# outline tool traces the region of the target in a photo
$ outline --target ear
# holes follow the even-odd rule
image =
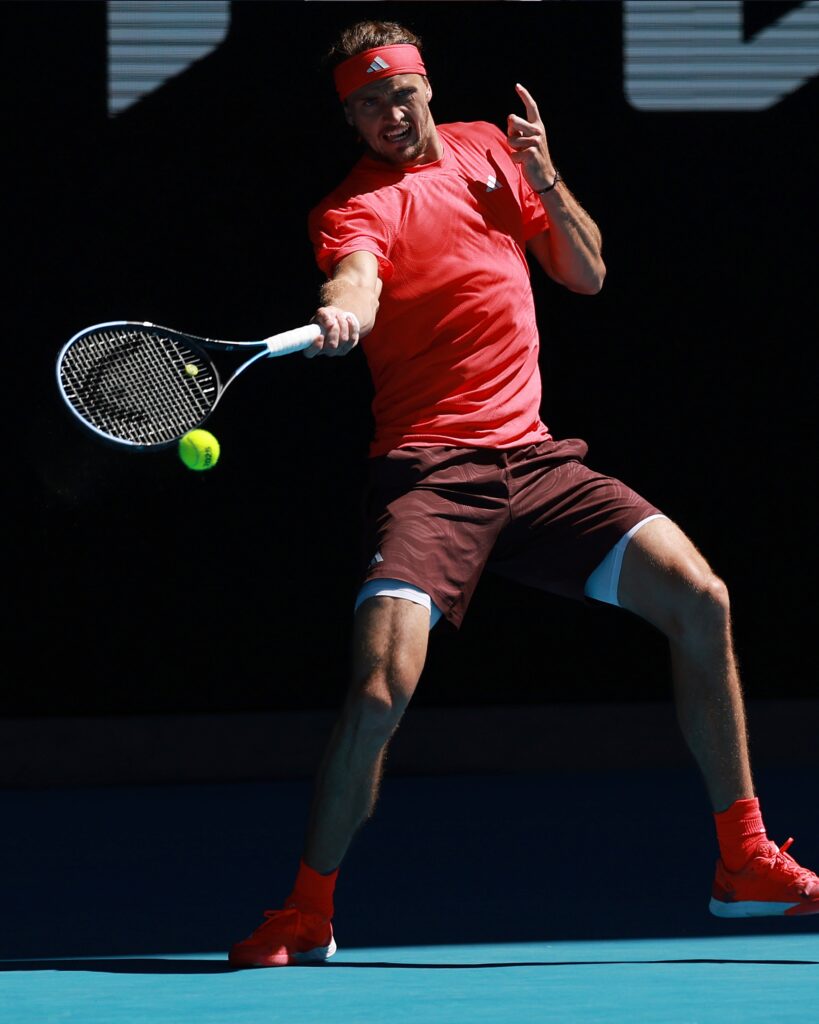
[[[429,81],[425,76],[424,80],[426,89],[426,100],[428,103],[431,99],[433,94],[431,85],[430,85]]]
[[[353,126],[354,123],[353,118],[346,100],[343,105],[344,115],[346,121],[348,125]]]

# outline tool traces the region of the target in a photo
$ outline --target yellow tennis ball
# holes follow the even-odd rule
[[[220,454],[220,444],[213,434],[203,429],[195,429],[185,434],[179,441],[178,445],[179,457],[188,468],[198,471],[210,469],[218,462]]]

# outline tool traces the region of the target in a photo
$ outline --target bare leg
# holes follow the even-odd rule
[[[371,814],[377,798],[386,747],[399,722],[420,678],[426,656],[429,628],[429,613],[425,608],[408,600],[377,596],[364,602],[356,615],[353,638],[352,681],[346,702],[332,735],[319,770],[304,855],[305,862],[316,871],[327,873],[339,866],[358,828]]]
[[[634,537],[625,552],[618,595],[621,605],[657,627],[669,639],[677,716],[685,739],[702,772],[714,811],[725,811],[735,800],[754,796],[748,749],[743,696],[733,648],[727,589],[684,533],[669,520],[659,519],[646,524]]]

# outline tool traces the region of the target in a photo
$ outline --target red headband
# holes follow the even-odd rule
[[[426,70],[420,53],[416,46],[409,44],[397,44],[364,51],[346,60],[335,68],[334,77],[336,88],[342,102],[354,91],[373,81],[398,75],[413,73],[426,76]]]

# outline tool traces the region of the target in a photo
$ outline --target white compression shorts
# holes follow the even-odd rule
[[[619,583],[624,553],[633,536],[647,523],[655,519],[666,517],[661,514],[654,514],[643,519],[622,536],[588,577],[584,587],[585,595],[594,600],[619,607],[618,594]],[[373,597],[384,596],[411,601],[424,607],[430,612],[430,630],[436,625],[443,613],[432,601],[430,595],[420,588],[397,579],[377,578],[364,583],[357,595],[354,610],[358,609],[363,602]]]

